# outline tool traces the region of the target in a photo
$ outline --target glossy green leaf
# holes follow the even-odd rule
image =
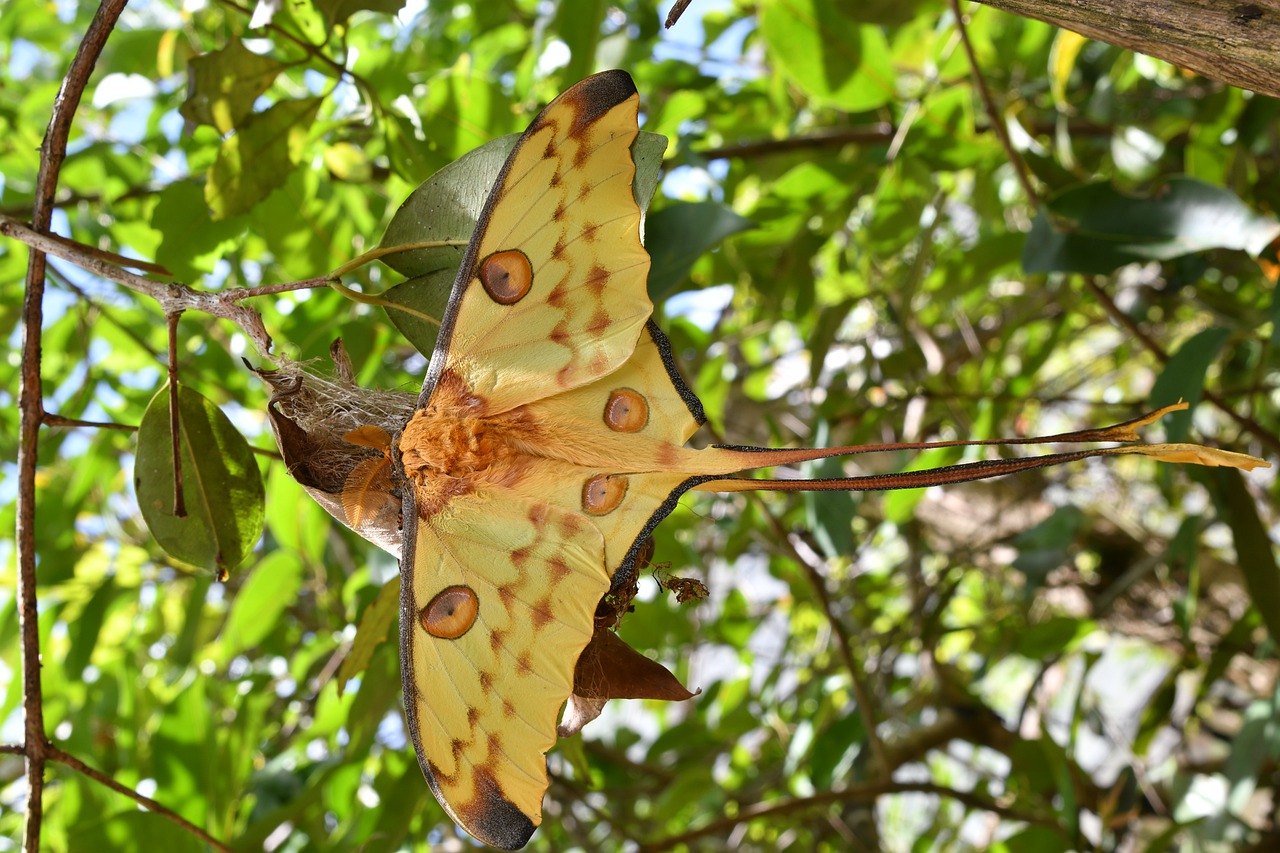
[[[1280,220],[1254,212],[1229,190],[1186,178],[1172,178],[1156,192],[1144,197],[1121,192],[1103,181],[1063,191],[1048,202],[1047,211],[1037,214],[1023,252],[1023,265],[1026,272],[1053,272],[1108,273],[1127,263],[1170,259],[1215,248],[1243,250],[1255,256],[1280,235]]]
[[[1203,394],[1208,370],[1221,351],[1229,335],[1229,329],[1212,327],[1199,332],[1181,345],[1171,356],[1156,380],[1150,396],[1151,404],[1158,407],[1172,404],[1182,400],[1188,402],[1189,408],[1163,419],[1169,442],[1186,441],[1188,437],[1192,415]]]
[[[331,26],[342,24],[353,15],[361,11],[371,11],[391,15],[398,13],[405,6],[405,0],[313,0],[315,6],[325,17]]]
[[[152,535],[174,559],[219,573],[234,568],[244,560],[263,531],[264,493],[261,475],[247,442],[218,408],[190,387],[178,387],[180,460],[186,516],[175,516],[174,487],[175,479],[169,409],[170,393],[167,387],[158,392],[147,409],[138,431],[134,482],[140,508]]]
[[[411,311],[386,309],[389,319],[422,354],[430,356],[463,253],[490,192],[518,137],[511,135],[496,140],[463,156],[423,182],[399,207],[383,235],[379,247],[410,246],[407,250],[383,256],[382,262],[410,279],[386,291],[384,298]],[[655,191],[666,143],[665,137],[642,132],[632,147],[637,170],[634,192],[643,210]]]
[[[668,204],[647,218],[645,228],[645,243],[650,253],[649,294],[653,301],[660,302],[680,289],[697,259],[733,235],[756,227],[754,223],[742,217],[723,205],[711,202],[691,203],[676,203]]]
[[[1280,636],[1280,567],[1277,563],[1275,548],[1260,517],[1257,504],[1246,485],[1242,474],[1236,470],[1218,469],[1213,472],[1216,485],[1215,497],[1219,501],[1221,517],[1232,531],[1237,563],[1244,576],[1251,600],[1273,639]]]

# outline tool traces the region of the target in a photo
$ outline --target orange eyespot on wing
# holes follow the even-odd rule
[[[462,636],[474,625],[479,609],[479,602],[475,592],[468,586],[455,585],[446,588],[436,595],[427,606],[420,611],[419,618],[423,627],[431,636],[443,639],[456,639]]]
[[[605,515],[616,509],[626,495],[628,484],[627,478],[623,476],[599,474],[588,480],[583,489],[582,498],[582,508],[591,515]]]
[[[528,257],[521,250],[510,250],[493,253],[480,263],[478,277],[485,291],[494,301],[504,305],[513,305],[528,294],[533,283],[533,271]]]
[[[638,133],[638,95],[628,74],[613,70],[587,78],[558,97],[534,120],[513,150],[486,203],[458,272],[423,391],[429,397],[439,377],[452,372],[493,412],[503,412],[588,383],[614,371],[629,358],[652,310],[645,286],[650,260],[640,240],[641,213],[632,188],[636,169],[629,150]]]
[[[611,394],[606,404],[604,415],[604,423],[614,431],[630,433],[642,430],[648,423],[649,409],[647,401],[640,393],[629,388],[621,388]]]

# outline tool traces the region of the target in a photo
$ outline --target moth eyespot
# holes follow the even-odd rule
[[[474,623],[478,614],[479,601],[473,590],[468,587],[459,585],[447,587],[436,595],[419,613],[419,621],[428,634],[443,639],[456,639],[464,635]]]
[[[491,254],[481,262],[478,272],[479,279],[486,292],[494,301],[504,305],[515,304],[528,293],[532,286],[533,272],[530,261],[524,253],[518,250],[507,250]]]
[[[629,388],[622,388],[612,392],[605,406],[604,419],[607,426],[615,431],[630,433],[637,432],[647,425],[649,410],[647,402],[641,394]]]
[[[605,515],[615,509],[622,501],[627,491],[628,483],[625,476],[598,474],[587,481],[583,489],[582,500],[583,510],[594,515]]]

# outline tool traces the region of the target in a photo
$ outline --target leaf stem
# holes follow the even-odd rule
[[[179,388],[177,365],[177,327],[182,311],[166,314],[168,341],[169,424],[172,444],[172,461],[174,472],[174,517],[185,518],[187,514],[185,506],[181,461],[181,434]]]
[[[441,325],[441,320],[425,313],[401,304],[388,300],[377,294],[368,294],[353,290],[336,281],[330,281],[329,286],[333,289],[352,301],[363,304],[375,305],[403,312],[438,327]]]
[[[465,247],[468,241],[446,240],[423,241],[393,246],[378,246],[363,253],[338,267],[329,274],[328,279],[334,280],[372,261],[388,256],[414,250],[430,248]]]

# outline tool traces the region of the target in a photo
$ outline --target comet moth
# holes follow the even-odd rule
[[[384,405],[381,426],[348,424],[342,440],[366,454],[335,479],[308,465],[314,440],[286,411],[300,390],[277,377],[272,417],[289,469],[337,518],[400,557],[399,643],[408,730],[426,781],[448,814],[471,835],[498,848],[520,849],[538,827],[548,781],[545,755],[559,735],[575,732],[613,696],[686,698],[692,694],[609,631],[607,602],[633,584],[650,534],[687,491],[907,489],[986,478],[1102,455],[1139,454],[1168,461],[1247,468],[1267,464],[1251,457],[1185,444],[1137,444],[1137,430],[1181,404],[1112,427],[1027,440],[960,441],[803,449],[684,445],[705,419],[702,405],[678,372],[669,342],[654,322],[645,284],[651,261],[642,242],[642,212],[633,193],[639,97],[628,73],[611,70],[583,80],[550,103],[517,140],[486,199],[454,279],[420,396]],[[909,473],[813,480],[737,478],[739,472],[858,453],[980,444],[1022,444],[1120,441],[1120,446],[1014,459],[997,459]]]

